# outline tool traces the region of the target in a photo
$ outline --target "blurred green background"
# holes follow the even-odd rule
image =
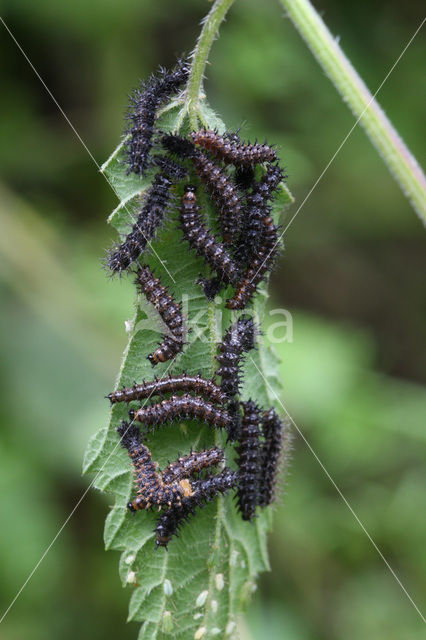
[[[426,333],[424,229],[360,128],[356,129],[286,234],[286,250],[272,280],[272,307],[286,307],[293,316],[293,341],[279,345],[284,385],[283,403],[419,607],[425,606],[426,525],[425,424],[426,406],[424,350]],[[103,396],[112,389],[126,339],[123,322],[132,314],[132,287],[127,281],[109,281],[99,263],[114,236],[105,219],[116,204],[115,196],[3,27],[0,40],[2,64],[0,222],[1,347],[2,351],[0,482],[1,492],[0,601],[3,612],[91,481],[80,473],[84,449],[90,436],[107,420],[108,406]],[[301,437],[295,432],[293,457],[282,504],[278,505],[270,547],[272,573],[264,575],[241,632],[245,639],[332,640],[421,638],[424,624]],[[135,0],[56,3],[48,1],[3,0],[4,19],[100,165],[120,140],[128,91],[160,64],[170,65],[181,52],[191,50],[210,4],[203,0]],[[278,142],[294,196],[300,204],[351,126],[354,120],[275,1],[239,0],[232,9],[213,48],[206,86],[210,102],[232,129],[244,123],[242,136]],[[137,624],[124,625],[130,591],[120,589],[117,554],[103,551],[102,532],[109,499],[90,490],[0,627],[1,639],[136,638]],[[352,3],[324,0],[316,6],[371,89],[376,89],[421,21],[423,3],[387,1]],[[422,161],[420,70],[425,57],[420,34],[378,95],[380,102],[416,156]]]

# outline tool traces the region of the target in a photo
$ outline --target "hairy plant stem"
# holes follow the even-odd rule
[[[192,56],[192,64],[185,97],[191,128],[195,131],[198,127],[198,118],[199,102],[202,91],[202,87],[204,71],[212,44],[218,33],[219,27],[234,0],[216,0],[209,13],[203,21],[203,27]]]
[[[379,153],[393,176],[421,219],[426,223],[426,180],[421,168],[375,99],[370,92],[345,55],[317,12],[308,0],[280,0],[288,15],[323,69],[366,132],[368,137]],[[414,37],[414,35],[401,54],[400,59]]]

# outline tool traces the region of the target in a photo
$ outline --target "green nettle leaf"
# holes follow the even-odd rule
[[[267,508],[251,523],[243,521],[236,509],[232,493],[209,504],[180,529],[180,536],[171,541],[167,551],[163,548],[155,549],[155,513],[139,512],[133,516],[125,507],[133,492],[131,463],[126,451],[121,447],[115,430],[121,419],[126,419],[128,406],[119,404],[112,407],[110,424],[93,436],[87,448],[83,471],[96,474],[94,486],[115,496],[115,502],[105,522],[105,548],[121,550],[120,573],[123,585],[132,589],[128,619],[143,622],[139,638],[145,639],[233,636],[238,614],[247,603],[254,589],[257,575],[269,568],[265,536],[271,524],[271,509]],[[186,372],[211,377],[217,367],[215,359],[217,344],[234,318],[224,307],[226,296],[210,304],[195,281],[200,273],[208,274],[206,267],[185,242],[177,225],[181,187],[176,189],[176,202],[149,255],[142,258],[182,304],[191,331],[184,352],[171,362],[161,363],[153,370],[146,357],[160,341],[161,324],[157,316],[141,296],[137,296],[134,316],[128,327],[129,339],[115,388],[170,373]],[[161,468],[184,452],[214,445],[226,448],[228,465],[235,466],[235,452],[223,434],[197,421],[187,421],[161,427],[149,438],[148,445]],[[126,174],[121,144],[104,165],[103,170],[118,194],[121,202],[108,220],[120,233],[127,233],[134,220],[135,208],[149,182]],[[263,378],[276,390],[279,386],[277,358],[260,340],[259,348],[247,357],[244,369],[244,384],[241,394],[242,399],[252,398],[265,408],[271,407],[274,401]],[[188,134],[189,126],[184,107],[176,102],[163,110],[159,124],[160,129]],[[224,125],[204,102],[197,113],[203,126],[225,130]],[[284,184],[274,205],[277,216],[292,199]],[[267,293],[262,289],[253,311],[261,321]],[[200,201],[213,228],[214,216],[200,186]],[[189,180],[199,183],[195,174]]]

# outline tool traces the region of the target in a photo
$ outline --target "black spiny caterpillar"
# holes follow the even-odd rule
[[[243,520],[251,520],[254,516],[256,507],[259,502],[259,485],[260,449],[260,409],[252,400],[243,403],[243,416],[240,430],[238,438],[238,444],[235,449],[238,454],[237,462],[239,473],[239,481],[237,497],[237,504],[242,516]]]
[[[193,495],[183,499],[181,503],[172,505],[159,519],[156,526],[156,546],[167,547],[173,535],[177,535],[179,527],[192,516],[194,515],[197,507],[201,508],[214,499],[219,495],[223,495],[238,485],[238,472],[225,468],[222,472],[192,483],[192,487]]]
[[[271,216],[271,209],[270,202],[280,183],[284,179],[284,175],[279,165],[267,165],[267,172],[257,182],[253,179],[250,185],[251,190],[247,193],[245,214],[241,226],[241,232],[236,245],[234,254],[239,264],[243,264],[250,268],[253,262],[258,256],[263,244],[264,238],[264,228],[265,220]]]
[[[237,286],[232,299],[227,300],[226,307],[233,310],[245,309],[264,277],[271,271],[276,254],[278,250],[278,235],[277,228],[271,217],[267,217],[262,222],[262,245],[253,261],[252,266],[244,273],[243,278]]]
[[[275,496],[275,490],[285,437],[285,429],[283,423],[273,408],[263,412],[262,419],[262,428],[264,439],[261,451],[261,463],[259,479],[259,505],[263,507],[273,503]]]
[[[164,219],[171,200],[171,188],[175,183],[184,178],[186,171],[171,160],[161,160],[160,170],[155,176],[151,185],[144,198],[143,204],[130,233],[126,237],[123,243],[108,251],[106,262],[113,274],[127,271],[145,251],[150,242],[155,238],[156,234]]]
[[[142,176],[152,162],[150,155],[153,145],[152,139],[155,132],[155,124],[158,108],[168,100],[170,96],[178,91],[188,78],[189,67],[185,60],[179,60],[176,67],[171,71],[161,68],[131,94],[127,118],[129,122],[129,126],[126,132],[131,138],[126,145],[126,162],[128,166],[128,171]]]
[[[238,393],[241,383],[240,375],[242,354],[254,348],[256,335],[259,331],[252,318],[245,316],[241,316],[226,332],[221,343],[218,348],[219,352],[216,358],[220,365],[215,374],[221,377],[221,390],[231,399]]]

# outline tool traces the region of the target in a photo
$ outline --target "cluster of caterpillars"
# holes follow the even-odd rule
[[[159,378],[115,391],[108,395],[111,403],[140,401],[157,396],[161,398],[158,402],[129,411],[130,421],[123,421],[117,430],[133,464],[136,496],[127,506],[131,512],[157,507],[164,510],[156,525],[156,546],[166,546],[181,524],[198,508],[232,489],[236,490],[237,504],[243,520],[250,520],[255,516],[256,508],[267,506],[273,502],[285,427],[273,409],[263,411],[252,399],[245,402],[238,400],[241,383],[241,365],[244,354],[254,348],[258,329],[252,318],[243,315],[229,328],[220,344],[216,358],[219,364],[214,379],[205,379],[201,375],[190,376],[185,373]],[[150,451],[144,441],[150,430],[175,420],[197,419],[215,429],[225,429],[236,453],[236,470],[225,466],[225,450],[217,448],[195,451],[180,457],[161,471],[152,459]],[[211,473],[219,464],[222,469],[217,473]],[[220,384],[215,378],[220,377]]]
[[[244,310],[251,301],[261,281],[269,274],[278,250],[278,229],[271,216],[271,202],[284,177],[273,148],[266,144],[241,142],[239,135],[207,130],[194,131],[186,138],[159,130],[156,124],[159,108],[182,88],[188,77],[189,69],[186,61],[180,61],[172,71],[161,69],[132,94],[128,117],[129,125],[125,144],[127,170],[143,177],[152,171],[153,177],[130,233],[108,253],[107,264],[112,273],[134,272],[137,289],[159,313],[167,329],[158,347],[147,356],[153,366],[172,359],[184,349],[187,329],[180,305],[147,264],[139,264],[139,259],[150,247],[172,207],[173,193],[180,190],[179,226],[190,247],[205,260],[211,272],[208,278],[201,276],[197,282],[201,285],[207,298],[212,299],[224,288],[232,285],[234,293],[226,302],[227,309]],[[268,506],[273,500],[284,434],[284,425],[273,409],[264,410],[251,400],[240,400],[242,357],[254,347],[259,329],[248,315],[242,315],[230,326],[218,348],[218,366],[213,380],[182,373],[138,384],[112,392],[108,397],[112,403],[142,401],[158,395],[159,401],[130,408],[128,421],[123,421],[117,429],[122,446],[127,450],[133,464],[136,495],[127,507],[133,512],[155,508],[162,511],[156,526],[156,545],[165,547],[182,524],[200,507],[231,490],[235,490],[238,508],[244,521],[255,517],[257,507]],[[146,444],[147,432],[168,423],[186,419],[196,419],[215,429],[225,430],[236,454],[235,469],[226,466],[225,450],[217,448],[194,451],[180,457],[160,472]],[[220,235],[214,235],[205,222],[197,197],[197,187],[183,183],[192,175],[198,177],[218,216]]]

